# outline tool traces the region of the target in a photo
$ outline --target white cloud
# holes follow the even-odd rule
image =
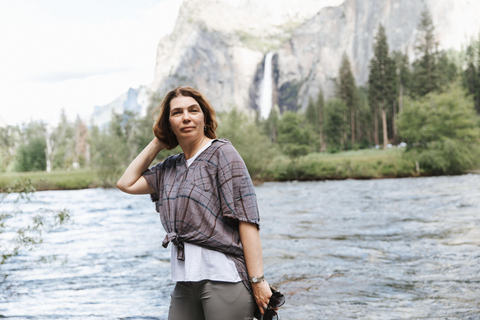
[[[92,111],[94,106],[107,104],[132,87],[149,84],[153,79],[157,44],[161,37],[171,32],[182,0],[166,0],[162,1],[146,0],[137,1],[89,0],[78,1],[72,0],[53,0],[37,1],[33,0],[7,1],[0,0],[0,113],[7,123],[12,124],[33,119],[52,121],[57,120],[63,107],[72,121],[77,114],[87,114]]]

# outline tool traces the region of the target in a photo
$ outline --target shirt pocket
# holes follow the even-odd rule
[[[194,185],[204,191],[211,191],[214,187],[215,189],[216,181],[216,170],[210,166],[206,165],[202,166],[201,166],[196,170],[194,178]]]

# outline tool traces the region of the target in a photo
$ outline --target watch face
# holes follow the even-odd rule
[[[252,276],[252,282],[254,282],[254,283],[258,281],[258,279],[255,275],[253,278]]]

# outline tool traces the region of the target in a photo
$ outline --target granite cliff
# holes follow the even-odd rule
[[[272,52],[272,100],[283,110],[306,106],[309,96],[316,97],[321,87],[327,96],[333,95],[333,85],[344,51],[350,59],[357,83],[361,85],[367,81],[369,61],[372,55],[372,43],[380,22],[385,26],[390,49],[406,52],[413,58],[416,29],[422,9],[427,6],[432,14],[438,39],[443,48],[459,48],[480,31],[480,20],[476,15],[480,10],[480,3],[466,0],[370,0],[323,1],[313,0],[296,1],[286,0],[247,1],[221,0],[184,0],[173,32],[161,40],[158,46],[155,78],[150,90],[161,94],[178,85],[192,85],[206,94],[218,111],[228,110],[235,106],[243,110],[259,110],[260,85],[264,76],[264,61],[267,53]]]

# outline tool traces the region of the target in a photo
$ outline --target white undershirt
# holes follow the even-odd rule
[[[185,261],[177,260],[177,246],[172,244],[171,257],[171,275],[172,281],[186,281],[195,282],[203,280],[208,280],[228,282],[240,282],[241,279],[235,266],[234,262],[223,253],[205,248],[186,242],[184,244]],[[191,158],[187,160],[187,168],[191,165],[198,155],[209,147],[213,141],[211,140]]]

